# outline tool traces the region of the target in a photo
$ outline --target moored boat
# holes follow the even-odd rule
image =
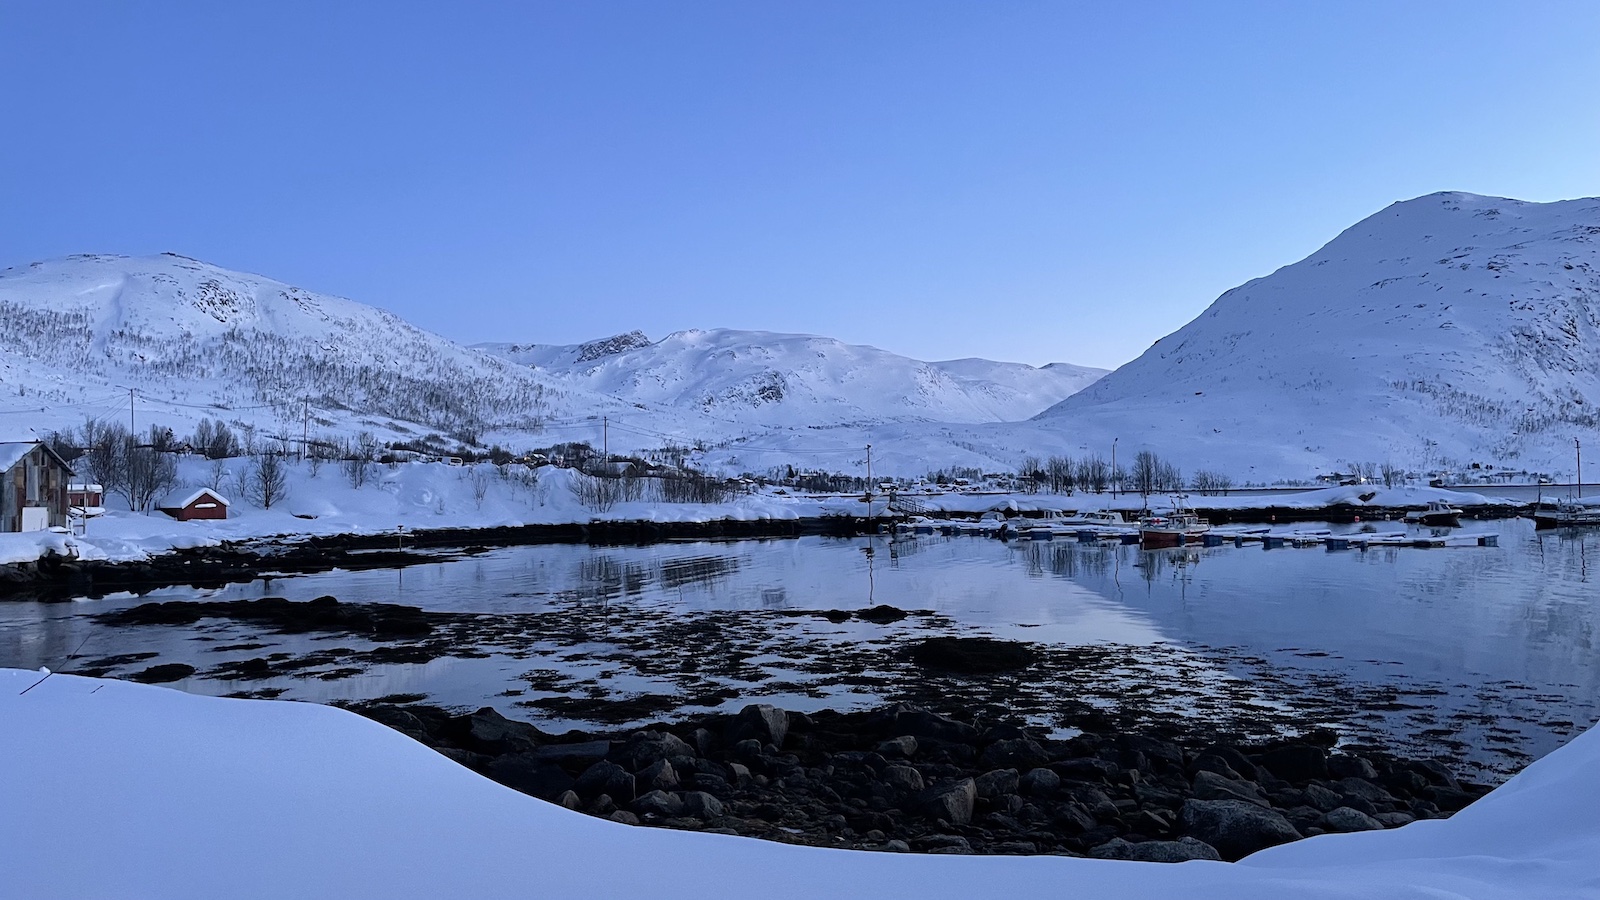
[[[1572,500],[1567,501],[1541,502],[1535,508],[1532,514],[1536,529],[1547,529],[1561,527],[1590,526],[1600,525],[1600,505],[1589,504]]]
[[[1428,501],[1427,507],[1423,510],[1412,511],[1403,516],[1406,522],[1438,527],[1459,527],[1462,510],[1440,500]]]
[[[1181,498],[1175,498],[1174,508],[1171,512],[1155,513],[1143,516],[1139,522],[1139,536],[1141,545],[1148,548],[1182,546],[1197,541],[1210,530],[1210,523],[1184,507]]]

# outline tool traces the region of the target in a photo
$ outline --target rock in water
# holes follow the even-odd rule
[[[1301,835],[1281,814],[1242,800],[1190,800],[1185,801],[1181,814],[1182,823],[1188,834],[1214,847],[1224,859],[1232,861],[1267,847],[1299,839]]]
[[[935,637],[925,639],[912,647],[909,652],[911,660],[922,667],[961,674],[986,674],[1018,670],[1033,664],[1037,658],[1037,652],[1026,643],[985,638]]]

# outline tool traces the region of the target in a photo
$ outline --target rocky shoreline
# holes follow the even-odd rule
[[[1201,859],[1235,860],[1269,846],[1325,833],[1400,827],[1416,820],[1446,817],[1486,793],[1489,787],[1461,780],[1440,761],[1400,758],[1373,747],[1335,747],[1332,733],[1319,732],[1269,743],[1237,743],[1229,737],[1111,731],[1054,739],[1041,730],[1006,722],[966,721],[902,703],[859,712],[793,712],[758,703],[733,714],[712,714],[620,733],[571,732],[557,737],[488,709],[460,715],[419,703],[352,704],[354,709],[515,790],[585,813],[625,823],[736,835],[824,847],[925,853],[1073,855],[1161,862]]]

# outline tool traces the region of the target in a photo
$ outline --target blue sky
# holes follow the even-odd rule
[[[825,334],[927,359],[967,356],[1117,366],[1181,325],[1227,288],[1297,260],[1387,203],[1446,188],[1543,200],[1600,194],[1600,114],[1594,92],[1600,3],[1563,3],[801,3],[161,3],[0,1],[0,267],[79,252],[178,253],[381,306],[453,339],[569,343],[640,327],[655,338],[681,328],[722,326]]]

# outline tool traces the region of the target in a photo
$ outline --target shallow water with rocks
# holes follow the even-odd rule
[[[636,547],[557,545],[505,548],[414,566],[275,577],[213,589],[177,588],[61,604],[0,603],[0,664],[139,678],[204,693],[348,703],[402,699],[465,712],[487,706],[547,731],[618,729],[734,712],[755,701],[798,712],[866,710],[899,701],[966,721],[1015,723],[1046,739],[1144,730],[1262,742],[1324,727],[1344,744],[1377,746],[1411,758],[1442,758],[1480,781],[1496,782],[1600,718],[1600,661],[1594,651],[1600,607],[1588,567],[1600,563],[1600,535],[1594,532],[1536,533],[1526,521],[1468,524],[1500,535],[1499,547],[1341,551],[1250,546],[1143,551],[1136,547],[932,536],[676,542]],[[240,602],[269,597],[415,609],[423,628],[383,630],[354,619],[317,626],[237,613]],[[979,673],[929,669],[911,651],[928,637],[987,637],[1027,647],[1026,665]],[[223,605],[182,622],[123,620],[103,615],[169,600]]]

